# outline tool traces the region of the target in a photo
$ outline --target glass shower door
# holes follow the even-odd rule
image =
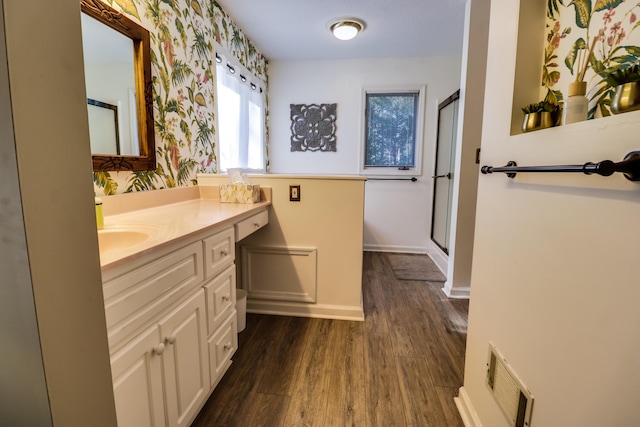
[[[447,254],[449,253],[449,245],[453,191],[453,180],[458,113],[459,95],[459,90],[439,104],[438,126],[435,173],[433,177],[434,183],[434,189],[432,211],[431,239]]]

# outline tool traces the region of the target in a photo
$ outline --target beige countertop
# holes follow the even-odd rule
[[[174,243],[198,233],[230,226],[264,209],[271,204],[269,191],[263,193],[262,201],[254,204],[221,203],[214,198],[207,198],[208,194],[201,195],[199,190],[192,187],[188,189],[161,190],[149,192],[137,198],[132,194],[102,197],[105,212],[104,229],[98,232],[100,244],[100,262],[103,271],[129,261],[157,249]],[[134,206],[136,210],[126,210],[125,205]],[[149,202],[140,202],[140,198],[147,198]],[[170,203],[162,204],[163,200]]]

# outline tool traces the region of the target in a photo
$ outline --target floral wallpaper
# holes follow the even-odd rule
[[[243,65],[267,83],[267,61],[225,12],[215,0],[101,0],[138,22],[150,32],[157,166],[156,170],[139,172],[94,172],[93,179],[96,193],[109,195],[124,192],[141,191],[192,185],[196,184],[196,173],[217,173],[215,115],[214,40],[231,52]]]
[[[586,64],[584,80],[587,84],[587,96],[589,100],[589,119],[611,115],[610,105],[613,98],[614,86],[607,81],[607,76],[615,71],[628,68],[640,62],[640,19],[640,2],[620,0],[547,0],[546,35],[545,55],[542,76],[542,97],[553,102],[562,101],[570,82],[575,81],[580,69],[580,64]],[[594,50],[589,54],[590,49]]]

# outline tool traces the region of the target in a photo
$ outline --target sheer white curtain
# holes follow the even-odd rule
[[[241,70],[239,66],[229,64],[224,57],[221,62],[216,64],[219,156],[219,170],[224,173],[230,168],[239,168],[252,172],[265,172],[265,132],[264,99],[260,88],[250,83],[249,76],[244,74],[245,70]]]

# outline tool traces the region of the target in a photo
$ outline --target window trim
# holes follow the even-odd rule
[[[400,177],[411,176],[422,176],[423,151],[425,139],[424,131],[424,127],[426,111],[426,85],[422,84],[413,84],[411,85],[375,86],[367,86],[362,88],[360,114],[361,120],[360,133],[360,155],[358,168],[360,175],[371,177],[380,176],[396,176]],[[414,151],[415,161],[415,166],[406,170],[400,170],[394,167],[379,167],[371,166],[365,167],[366,129],[367,125],[366,108],[366,102],[367,94],[406,93],[413,93],[418,92],[418,107],[416,125],[416,135]]]

